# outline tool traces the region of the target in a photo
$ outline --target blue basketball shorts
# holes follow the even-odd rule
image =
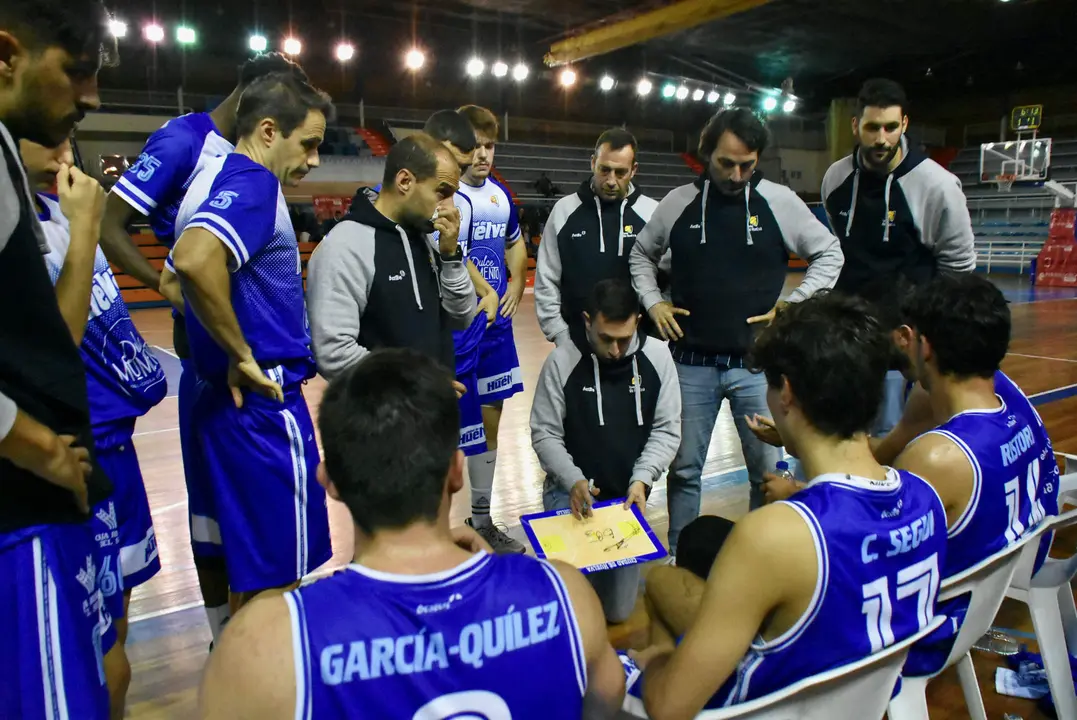
[[[496,324],[488,328],[479,346],[479,356],[476,371],[478,398],[481,405],[489,405],[503,400],[523,391],[522,374],[516,349],[511,324],[500,328]]]
[[[236,408],[228,389],[210,388],[199,398],[196,426],[210,473],[230,587],[235,592],[251,592],[293,584],[331,558],[326,495],[315,476],[320,461],[312,420],[299,383],[285,388],[285,403],[246,392],[242,408]]]
[[[0,718],[28,718],[106,720],[109,716],[109,696],[104,674],[102,638],[110,630],[115,633],[98,584],[97,547],[89,521],[77,524],[40,526],[0,537],[0,608],[0,632],[4,638],[0,659]]]
[[[196,559],[202,557],[223,557],[221,536],[210,478],[210,474],[195,426],[196,408],[202,393],[207,392],[208,385],[197,377],[193,360],[181,360],[182,369],[178,393],[179,428],[184,475],[188,498],[188,513],[192,552]]]
[[[107,426],[94,428],[95,444],[100,465],[112,481],[114,488],[113,496],[108,502],[113,506],[102,513],[100,508],[94,514],[97,537],[103,549],[116,549],[119,559],[118,572],[122,571],[122,590],[129,590],[148,581],[162,568],[147,495],[132,437],[136,421],[132,418]]]
[[[617,655],[622,664],[626,677],[626,692],[622,707],[622,712],[633,717],[647,718],[648,716],[643,706],[642,689],[642,672],[633,660],[624,652],[618,651]]]
[[[477,378],[474,371],[464,376],[457,376],[457,380],[465,386],[466,392],[459,400],[461,422],[459,448],[468,456],[483,454],[487,449],[485,432],[482,415],[481,406],[477,390]]]

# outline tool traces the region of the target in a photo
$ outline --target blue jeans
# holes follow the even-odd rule
[[[626,622],[631,615],[638,599],[641,576],[641,566],[637,564],[591,573],[585,576],[593,587],[601,602],[607,623],[613,624]],[[543,504],[546,511],[567,509],[571,507],[570,496],[564,489],[547,480],[543,494]]]
[[[723,400],[729,400],[748,472],[750,484],[750,509],[764,505],[763,474],[774,469],[775,464],[783,457],[783,451],[759,441],[748,427],[743,416],[757,414],[771,416],[766,401],[767,384],[764,375],[738,368],[725,370],[714,367],[692,366],[676,363],[682,399],[682,437],[679,449],[669,473],[667,486],[670,554],[675,554],[679,532],[700,514],[701,498],[701,475],[717,417]]]
[[[890,369],[885,377],[884,386],[884,393],[878,414],[871,430],[872,437],[883,437],[891,431],[902,417],[906,400],[908,381],[900,371]]]

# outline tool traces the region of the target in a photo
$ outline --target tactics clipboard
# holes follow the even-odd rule
[[[526,515],[520,518],[527,537],[538,557],[564,561],[580,569],[583,574],[652,561],[667,556],[667,552],[637,507],[633,505],[627,510],[623,509],[624,499],[594,503],[591,517],[578,521],[568,509]]]

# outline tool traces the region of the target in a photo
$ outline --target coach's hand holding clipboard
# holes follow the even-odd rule
[[[591,508],[593,504],[593,498],[599,494],[600,490],[594,486],[594,480],[581,480],[574,484],[570,492],[570,498],[572,514],[578,519],[582,519],[591,516]]]

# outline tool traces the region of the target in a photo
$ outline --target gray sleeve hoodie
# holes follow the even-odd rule
[[[372,235],[352,232],[356,223],[346,220],[339,223],[318,245],[308,261],[308,282],[307,303],[312,345],[319,371],[325,378],[330,380],[347,370],[370,352],[358,343],[361,316],[365,312],[368,292],[373,282],[374,270],[374,241]]]

